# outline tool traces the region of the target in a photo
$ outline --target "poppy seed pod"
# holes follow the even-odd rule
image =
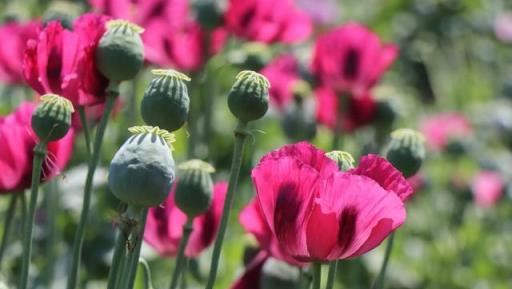
[[[285,110],[281,125],[284,132],[288,138],[294,142],[304,140],[311,140],[315,137],[317,130],[315,117],[313,111],[309,111],[305,108],[295,103],[288,106]]]
[[[327,157],[335,161],[340,171],[347,171],[354,168],[354,165],[355,161],[351,154],[347,152],[343,151],[342,151],[337,150],[326,153]]]
[[[300,273],[296,266],[292,266],[282,261],[280,261],[274,258],[269,258],[264,264],[262,269],[262,273],[260,279],[261,284],[260,288],[271,289],[291,289],[300,288]]]
[[[140,71],[143,65],[144,57],[144,47],[140,35],[144,31],[141,27],[124,20],[112,20],[107,22],[107,30],[100,40],[96,52],[96,63],[100,72],[111,81],[118,82],[131,79]]]
[[[268,104],[269,100],[268,89],[270,88],[270,84],[266,77],[253,71],[246,70],[241,72],[236,76],[236,80],[229,93],[228,98],[228,106],[232,114],[240,120],[240,121],[245,122],[256,120],[264,116],[268,109]]]
[[[172,155],[172,147],[171,143],[174,142],[174,135],[164,130],[157,127],[143,126],[129,128],[133,134],[121,147],[116,153],[110,165],[108,180],[109,186],[115,196],[121,201],[130,205],[141,207],[151,207],[159,205],[165,200],[168,195],[175,178],[175,164]]]
[[[151,71],[157,77],[151,81],[145,91],[141,106],[141,113],[146,124],[153,126],[158,126],[169,131],[173,131],[179,129],[186,122],[188,115],[190,102],[187,87],[184,81],[190,81],[190,78],[183,74],[173,70],[159,70]]]
[[[211,165],[203,161],[196,159],[183,163],[179,167],[179,180],[176,187],[175,200],[176,206],[190,218],[193,218],[206,212],[209,208],[212,202],[213,182],[210,174],[215,171]]]
[[[195,19],[202,27],[210,30],[220,26],[223,24],[223,11],[222,11],[219,3],[215,0],[196,0],[191,3],[196,15]]]
[[[387,160],[407,178],[416,174],[420,168],[425,157],[426,152],[425,151],[424,138],[422,134],[412,129],[397,129],[391,135],[391,140],[388,146],[386,156]]]
[[[72,103],[66,98],[53,94],[48,94],[41,96],[41,102],[32,114],[31,124],[32,128],[41,141],[49,142],[50,141],[54,141],[63,138],[69,130],[71,126],[71,116],[74,111]]]

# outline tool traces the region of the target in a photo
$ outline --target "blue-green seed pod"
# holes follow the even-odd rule
[[[210,30],[219,27],[223,24],[223,13],[218,0],[196,0],[191,2],[192,6],[195,13],[195,18],[198,23],[204,28]]]
[[[175,178],[175,164],[172,155],[172,147],[171,143],[174,142],[174,135],[158,127],[140,126],[131,128],[128,130],[134,134],[128,139],[116,153],[110,165],[108,180],[109,186],[114,195],[120,200],[126,204],[140,207],[152,207],[157,206],[163,202],[167,197]]]
[[[213,182],[210,174],[215,171],[211,165],[201,160],[195,159],[179,165],[179,179],[177,183],[175,195],[175,202],[178,208],[186,214],[189,218],[193,218],[206,212],[210,207],[212,202]]]
[[[253,71],[246,70],[241,72],[236,76],[236,80],[229,93],[228,98],[228,106],[233,115],[243,122],[247,122],[256,120],[264,116],[268,109],[268,104],[269,100],[268,91],[270,84],[268,80],[262,75]]]
[[[355,161],[351,154],[347,152],[343,151],[342,151],[337,150],[326,153],[326,156],[335,161],[340,171],[347,171],[355,167],[354,166]]]
[[[293,289],[300,288],[300,274],[298,268],[290,265],[282,261],[278,260],[274,258],[269,258],[263,266],[260,282],[261,282],[260,288],[271,289]]]
[[[53,94],[46,94],[40,97],[41,102],[34,111],[32,115],[31,124],[33,130],[40,140],[47,142],[54,141],[63,138],[69,130],[71,126],[71,116],[74,111],[72,103],[66,98]]]
[[[308,102],[310,95],[312,94],[310,86],[307,82],[300,80],[293,85],[294,102],[287,106],[284,111],[284,115],[281,123],[283,131],[289,140],[293,142],[296,142],[304,140],[310,141],[316,136],[317,128],[314,109],[314,105]]]
[[[426,156],[424,140],[424,136],[420,133],[411,129],[399,129],[392,132],[390,142],[387,148],[387,152],[386,156],[387,160],[407,178],[416,174],[419,170]]]
[[[144,56],[144,47],[140,35],[144,31],[141,27],[124,20],[112,20],[107,22],[107,30],[100,40],[96,52],[96,63],[100,72],[111,81],[118,82],[126,80],[133,79],[143,66]]]
[[[153,126],[158,126],[169,131],[174,131],[183,126],[187,119],[189,111],[190,102],[187,87],[184,81],[190,81],[190,78],[183,74],[173,70],[159,70],[152,70],[152,74],[158,76],[152,80],[145,91],[141,106],[141,113],[146,124]]]

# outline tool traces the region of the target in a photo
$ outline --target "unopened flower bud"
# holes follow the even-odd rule
[[[301,104],[297,103],[292,103],[285,108],[284,115],[282,121],[282,128],[287,137],[292,141],[295,142],[303,140],[312,140],[315,136],[317,131],[316,120],[314,113],[310,106],[305,106]]]
[[[99,71],[110,80],[116,82],[133,79],[143,66],[144,56],[144,47],[140,35],[144,31],[141,27],[124,20],[112,20],[107,22],[107,30],[100,40],[96,52],[96,61]]]
[[[425,143],[424,136],[420,133],[411,129],[397,129],[391,135],[391,139],[387,149],[386,159],[407,178],[416,174],[419,170],[425,158]]]
[[[223,13],[218,1],[214,0],[196,0],[192,2],[192,7],[195,13],[195,19],[202,27],[210,30],[218,27],[223,24]]]
[[[213,182],[210,174],[215,171],[211,165],[203,161],[196,159],[185,162],[179,166],[179,179],[176,187],[175,198],[175,202],[177,207],[186,214],[189,218],[193,218],[206,212],[211,207],[213,188]]]
[[[74,111],[72,103],[66,98],[53,94],[48,94],[41,96],[41,102],[32,114],[31,124],[33,130],[40,140],[45,142],[54,141],[63,138],[69,130],[71,126],[71,116]]]
[[[375,123],[377,125],[382,127],[383,126],[391,127],[393,123],[397,117],[397,111],[391,100],[387,99],[379,99],[376,104]]]
[[[174,131],[183,126],[187,119],[189,111],[189,106],[190,102],[187,87],[184,81],[190,81],[190,78],[183,74],[173,70],[159,70],[151,71],[157,77],[151,81],[145,91],[141,106],[141,113],[144,120],[148,125],[160,127],[169,131]]]
[[[343,151],[342,151],[337,150],[326,153],[326,156],[335,161],[340,171],[347,171],[354,168],[354,165],[355,161],[351,154],[347,152]]]
[[[157,127],[143,126],[129,128],[133,134],[121,147],[116,153],[110,164],[108,182],[113,194],[121,201],[130,205],[141,207],[153,207],[162,203],[167,197],[175,178],[175,164],[172,155],[172,147],[171,143],[174,142],[174,135],[164,130]]]
[[[261,278],[261,288],[270,289],[295,289],[300,287],[299,284],[300,281],[299,274],[300,276],[299,269],[284,262],[273,258],[269,258],[263,266]]]
[[[268,109],[269,96],[268,91],[270,84],[268,80],[262,75],[253,71],[246,70],[241,72],[236,76],[236,80],[229,93],[228,98],[228,106],[233,115],[235,115],[240,121],[245,122],[256,120],[264,116]]]

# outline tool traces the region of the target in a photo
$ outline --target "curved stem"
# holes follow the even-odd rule
[[[393,246],[394,237],[394,233],[395,232],[391,233],[388,240],[384,257],[379,274],[373,286],[372,285],[372,289],[382,289],[384,285],[384,283],[386,272]]]
[[[0,270],[2,269],[1,268],[3,257],[8,241],[10,234],[10,230],[16,207],[18,196],[17,194],[13,193],[11,197],[7,211],[5,217],[4,223],[4,227],[2,239],[0,246]]]
[[[179,247],[176,259],[176,263],[169,289],[176,289],[180,278],[180,274],[184,266],[185,257],[184,253],[191,233],[193,228],[192,227],[192,218],[188,218],[187,222],[183,225],[183,235]]]
[[[312,289],[320,289],[321,283],[321,263],[317,262],[313,262],[312,265],[313,280]]]
[[[209,289],[213,289],[216,278],[223,241],[227,227],[231,210],[234,200],[235,193],[243,157],[245,141],[247,134],[246,130],[247,124],[243,122],[239,122],[237,127],[235,130],[235,140],[233,156],[228,187],[219,229],[213,250],[210,271],[206,288]]]
[[[141,264],[143,268],[144,276],[144,288],[147,289],[153,289],[152,281],[151,272],[149,265],[145,259],[141,258],[139,258],[139,264]]]
[[[40,184],[42,167],[47,151],[45,142],[40,142],[35,146],[34,151],[30,198],[29,203],[28,216],[25,218],[23,226],[23,251],[21,272],[18,289],[28,289],[28,279],[30,262],[32,247],[32,240],[33,226],[35,219],[35,215],[39,185]]]
[[[331,289],[334,287],[334,283],[337,270],[338,260],[334,260],[336,261],[332,261],[329,265],[328,277],[327,282],[326,289]]]
[[[128,252],[127,259],[127,268],[126,266],[127,271],[124,272],[126,281],[123,283],[121,287],[118,287],[118,289],[132,289],[134,285],[141,248],[142,246],[145,227],[148,212],[148,208],[139,209],[138,224],[138,230],[132,236],[131,240],[135,247],[133,250]]]
[[[89,157],[91,156],[91,139],[90,135],[89,126],[87,120],[84,106],[79,106],[78,109],[79,114],[81,123],[82,123],[82,131],[83,129],[85,139],[87,152]]]
[[[67,286],[67,289],[72,289],[76,288],[81,257],[81,252],[85,230],[88,219],[90,207],[92,188],[93,180],[96,168],[99,162],[104,135],[108,121],[110,115],[117,97],[117,86],[113,84],[110,88],[111,90],[108,95],[102,117],[98,126],[94,141],[94,145],[91,158],[89,164],[84,190],[83,202],[81,215],[74,239],[73,243],[71,264],[70,269]]]

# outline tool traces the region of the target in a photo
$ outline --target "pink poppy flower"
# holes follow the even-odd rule
[[[8,22],[0,26],[0,37],[3,43],[0,47],[0,81],[12,84],[19,84],[24,83],[24,80],[22,70],[23,52],[29,39],[37,38],[38,33],[41,28],[41,23],[35,20],[24,23],[13,21]]]
[[[343,114],[339,119],[341,122],[340,126],[343,131],[351,132],[357,128],[364,126],[372,122],[376,115],[376,102],[372,95],[368,92],[357,97],[337,94],[334,90],[326,86],[320,86],[315,89],[315,93],[317,101],[316,114],[318,121],[332,129],[336,128],[336,122],[338,118],[340,97],[344,97],[348,98],[346,102],[346,107],[342,108]]]
[[[302,10],[308,14],[315,23],[321,25],[325,25],[325,26],[334,24],[340,20],[341,13],[340,12],[340,5],[338,1],[334,0],[295,0],[295,2]]]
[[[494,30],[497,38],[502,41],[508,43],[512,42],[512,12],[508,11],[501,14],[496,17],[494,24]]]
[[[481,171],[474,177],[472,186],[472,190],[474,195],[474,199],[477,205],[481,207],[490,207],[494,205],[501,197],[504,189],[504,185],[503,181],[501,177],[497,172],[491,171]]]
[[[316,41],[312,63],[312,72],[320,83],[327,85],[339,92],[345,93],[349,93],[353,96],[358,96],[364,94],[376,84],[383,74],[390,66],[394,61],[398,55],[398,50],[396,46],[392,44],[382,44],[378,36],[361,24],[355,23],[349,23],[332,30],[326,34],[320,37]]]
[[[36,105],[30,102],[24,102],[12,113],[6,116],[0,117],[0,172],[0,194],[12,192],[17,192],[29,188],[31,183],[33,151],[37,141],[37,137],[31,127],[31,117]],[[70,130],[66,136],[60,140],[48,143],[48,153],[42,171],[42,180],[45,181],[50,179],[60,173],[64,168],[70,159],[72,154],[74,135],[73,130]]]
[[[403,201],[412,194],[412,189],[403,176],[383,158],[373,155],[363,157],[358,167],[348,172],[339,172],[334,161],[325,156],[324,152],[305,142],[287,145],[264,156],[253,170],[252,175],[261,209],[269,227],[285,253],[300,262],[319,261],[329,261],[357,257],[375,248],[393,231],[405,221],[406,215]]]
[[[282,0],[278,1],[266,0],[230,0],[225,15],[225,21],[227,29],[232,33],[251,41],[257,41],[267,43],[274,43],[278,42],[285,43],[292,43],[305,40],[312,33],[312,23],[308,15],[296,7],[292,0]]]
[[[261,73],[266,76],[272,85],[270,88],[269,93],[271,102],[279,109],[284,109],[289,102],[293,99],[293,85],[300,79],[299,70],[299,63],[295,56],[291,54],[286,54],[278,57],[261,70]]]
[[[128,20],[133,20],[135,4],[136,1],[132,0],[89,0],[89,3],[92,7],[96,11],[102,14],[112,16],[116,18]]]
[[[428,146],[433,150],[439,151],[444,149],[449,144],[451,140],[466,137],[472,134],[472,129],[470,123],[466,117],[456,112],[446,112],[423,119],[421,123],[421,132],[425,135]]]
[[[169,196],[164,202],[161,207],[150,208],[145,230],[144,240],[162,256],[176,256],[179,245],[183,232],[183,226],[186,221],[186,215],[176,207],[174,200],[175,183]],[[193,229],[184,254],[188,257],[196,257],[214,241],[220,224],[221,215],[227,188],[227,182],[219,182],[214,185],[213,201],[209,210],[204,214],[195,218],[193,222]]]

